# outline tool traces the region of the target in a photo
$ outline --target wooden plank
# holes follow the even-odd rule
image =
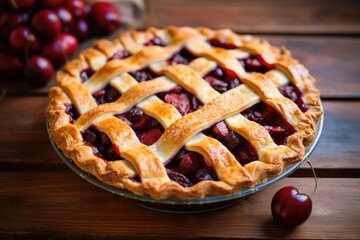
[[[360,38],[348,37],[315,37],[293,36],[266,36],[259,36],[266,39],[272,44],[276,46],[284,46],[291,50],[294,58],[298,59],[309,69],[311,74],[317,79],[317,84],[323,97],[328,98],[360,98],[360,82],[358,78],[360,74],[359,65],[360,67],[360,47]],[[16,81],[7,81],[0,83],[0,91],[6,89],[9,95],[19,94],[34,95],[46,95],[50,87],[56,84],[53,79],[48,86],[40,89],[31,88],[24,80],[18,80]]]
[[[7,110],[0,114],[0,154],[0,168],[15,169],[20,168],[20,170],[34,168],[50,169],[55,170],[59,168],[64,169],[64,165],[51,146],[46,129],[44,112],[47,104],[47,97],[12,97],[8,96],[1,102],[2,108]],[[349,169],[360,169],[360,163],[359,159],[360,153],[360,124],[360,102],[352,101],[341,102],[331,101],[324,101],[325,118],[322,136],[318,145],[311,157],[314,167],[318,169],[333,169],[335,168],[344,170]],[[308,168],[305,164],[303,168]],[[311,172],[308,172],[309,176],[311,176]]]
[[[317,81],[317,86],[321,92],[321,96],[325,98],[360,98],[360,83],[359,79],[360,73],[360,58],[359,60],[360,52],[360,38],[342,37],[321,37],[287,36],[264,36],[270,43],[276,46],[284,46],[291,51],[293,57],[298,60],[309,69],[310,73]]]
[[[334,239],[340,237],[346,239],[356,239],[360,237],[360,205],[356,203],[360,192],[359,187],[360,179],[319,179],[319,187],[313,198],[313,213],[307,222],[295,229],[291,230],[282,229],[273,222],[270,208],[271,198],[278,189],[287,185],[297,186],[301,192],[311,193],[315,181],[311,178],[291,178],[285,179],[266,189],[254,195],[245,198],[237,205],[220,210],[201,214],[174,214],[159,212],[142,208],[123,200],[116,196],[95,187],[70,172],[53,173],[41,172],[0,172],[0,238],[7,236],[9,238],[16,236],[34,239],[38,236],[49,238],[60,238],[93,239],[110,237],[119,239],[123,237],[140,238],[144,237],[155,238],[225,238],[278,239],[282,237],[289,239]]]
[[[152,26],[163,27],[169,24],[181,26],[205,26],[213,28],[230,28],[240,32],[249,33],[261,33],[302,34],[306,33],[311,34],[360,34],[360,5],[359,1],[352,0],[340,1],[325,1],[327,0],[315,1],[307,0],[285,1],[247,0],[243,1],[229,0],[225,2],[213,0],[199,0],[195,1],[187,0],[183,1],[149,0],[150,12],[149,19],[145,23],[146,26]]]

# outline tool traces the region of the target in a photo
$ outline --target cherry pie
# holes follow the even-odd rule
[[[317,121],[321,118],[322,110],[314,78],[310,76],[307,69],[291,56],[290,52],[284,48],[273,47],[267,41],[248,35],[239,35],[227,29],[214,31],[206,28],[170,27],[164,29],[151,28],[144,32],[132,31],[123,32],[115,41],[99,40],[90,48],[85,50],[75,59],[67,63],[63,70],[56,74],[57,85],[51,89],[49,95],[50,100],[46,112],[52,140],[67,158],[71,159],[83,170],[95,176],[104,183],[142,195],[149,195],[155,199],[179,198],[184,199],[199,199],[207,196],[226,195],[254,186],[280,174],[286,165],[302,159],[305,147],[314,139]]]

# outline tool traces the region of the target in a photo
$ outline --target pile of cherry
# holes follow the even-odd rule
[[[0,71],[1,79],[12,80],[18,78],[25,78],[31,86],[38,87],[43,87],[48,83],[54,74],[54,70],[63,65],[74,53],[77,49],[80,42],[91,37],[109,34],[119,28],[121,24],[120,17],[118,10],[113,4],[106,2],[97,2],[92,5],[83,0],[0,0]]]

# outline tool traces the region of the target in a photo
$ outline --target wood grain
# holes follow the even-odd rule
[[[296,34],[360,34],[360,2],[355,0],[337,1],[333,1],[319,0],[315,1],[309,0],[281,1],[251,0],[238,1],[234,0],[221,1],[211,0],[200,0],[194,1],[188,0],[182,1],[150,0],[149,3],[151,13],[151,17],[145,23],[146,26],[152,26],[163,27],[167,25],[190,26],[205,26],[213,28],[230,28],[242,33],[259,33],[263,34],[267,33]]]
[[[159,238],[159,232],[162,238],[210,237],[215,238],[257,238],[276,239],[282,237],[289,239],[323,238],[332,239],[339,237],[347,239],[355,239],[360,237],[360,205],[356,203],[360,192],[359,186],[360,179],[319,179],[319,187],[313,198],[313,211],[311,216],[305,224],[293,230],[285,230],[274,224],[271,215],[270,204],[273,194],[280,188],[286,185],[295,185],[303,192],[311,193],[314,183],[312,178],[294,178],[286,179],[256,194],[242,200],[239,204],[222,210],[200,214],[189,214],[179,215],[148,210],[129,203],[116,196],[95,187],[70,172],[49,173],[43,172],[0,172],[0,238],[9,234],[30,237],[37,234],[43,234],[48,238],[57,236],[82,238],[87,239],[111,237],[115,238],[130,237],[134,238],[153,237]],[[343,221],[348,224],[342,226]]]
[[[53,149],[50,143],[46,129],[44,112],[47,104],[47,98],[39,96],[27,97],[13,97],[7,96],[1,103],[2,109],[6,109],[6,113],[2,112],[0,116],[0,155],[0,169],[27,170],[39,169],[48,170],[64,170],[66,168]],[[343,175],[350,174],[349,177],[359,176],[357,171],[350,173],[346,169],[360,169],[360,135],[356,133],[360,132],[360,102],[352,101],[346,102],[326,101],[324,103],[325,118],[322,136],[318,145],[311,157],[314,167],[318,169],[324,169],[329,171],[333,171],[332,169],[340,169],[335,174]],[[306,171],[307,176],[312,176],[311,171]],[[305,163],[303,168],[308,168]]]

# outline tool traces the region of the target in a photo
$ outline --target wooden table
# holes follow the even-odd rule
[[[255,34],[267,38],[273,45],[284,45],[292,50],[294,57],[300,59],[318,81],[325,113],[324,129],[321,140],[310,159],[318,176],[319,187],[313,198],[313,212],[307,222],[292,230],[283,229],[273,222],[270,207],[271,198],[279,188],[289,185],[297,186],[301,192],[312,193],[314,181],[310,168],[305,164],[289,177],[254,195],[243,199],[239,204],[222,210],[199,214],[170,214],[145,209],[132,204],[83,180],[69,169],[55,153],[49,141],[45,127],[44,110],[47,103],[46,88],[38,90],[29,89],[24,82],[0,83],[0,90],[7,89],[7,94],[0,104],[0,239],[59,239],[74,238],[78,239],[171,238],[198,238],[303,239],[360,239],[360,149],[360,16],[360,1],[267,1],[263,0],[229,1],[173,1],[149,1],[150,13],[143,27],[174,25],[206,26],[213,28],[229,27],[241,33]]]

